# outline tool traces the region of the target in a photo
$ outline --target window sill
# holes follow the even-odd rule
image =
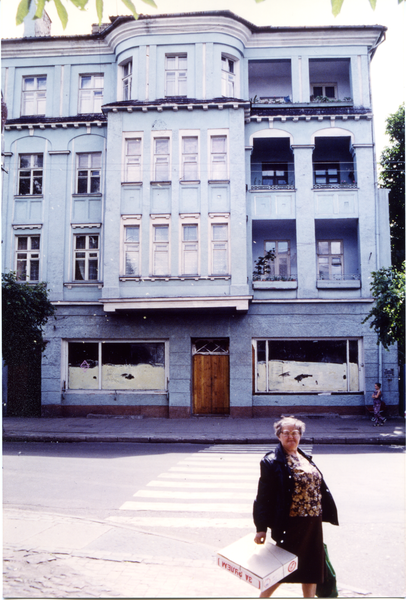
[[[169,187],[173,184],[172,183],[171,181],[150,181],[150,185],[153,186],[159,187],[162,186]]]
[[[262,290],[270,290],[297,289],[298,285],[297,280],[287,281],[276,280],[274,281],[253,281],[252,284],[253,289]]]
[[[262,391],[255,391],[253,396],[259,396],[264,395],[268,396],[273,395],[295,395],[326,396],[349,395],[355,395],[357,396],[364,395],[364,391],[341,391],[343,392],[337,391],[332,392],[308,391],[304,392],[300,391],[288,391],[282,390],[284,391],[268,391],[270,392]]]
[[[199,180],[188,180],[180,179],[179,182],[182,185],[194,185],[199,184],[202,182]]]
[[[143,182],[139,181],[122,181],[121,184],[122,187],[133,186],[139,186],[139,187],[143,185]]]
[[[220,180],[208,180],[208,183],[211,184],[229,184],[230,182],[230,180],[228,179],[224,179]]]
[[[30,199],[43,199],[45,195],[41,194],[27,194],[23,195],[19,194],[14,196],[15,200]]]
[[[102,289],[103,285],[103,283],[99,281],[94,282],[92,281],[83,281],[79,282],[64,282],[63,286],[69,289],[71,289],[77,287],[96,287],[100,289]]]

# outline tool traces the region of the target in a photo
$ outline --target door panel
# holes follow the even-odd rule
[[[195,354],[193,357],[193,412],[196,414],[229,414],[229,355],[213,355]]]

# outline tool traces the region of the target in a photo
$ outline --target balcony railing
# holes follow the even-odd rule
[[[289,281],[297,281],[297,277],[296,275],[276,276],[272,276],[264,274],[265,275],[258,275],[254,274],[253,277],[253,281],[265,281],[269,282],[282,281],[286,282]]]
[[[355,183],[336,183],[334,184],[315,184],[313,185],[313,189],[357,189],[359,186]]]
[[[273,190],[295,190],[295,185],[285,184],[281,185],[251,185],[250,187],[250,191]]]
[[[360,274],[337,274],[319,273],[317,279],[319,281],[360,281],[361,278]]]

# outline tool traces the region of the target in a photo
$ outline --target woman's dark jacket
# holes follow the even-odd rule
[[[282,540],[287,527],[294,488],[294,476],[287,463],[286,456],[280,443],[274,451],[269,453],[260,461],[261,476],[259,480],[257,497],[254,502],[253,515],[257,532],[266,532],[267,528],[271,529],[271,536],[277,543]],[[322,520],[338,526],[338,518],[336,505],[320,471],[322,477],[321,488]],[[310,457],[298,448],[299,453],[307,459],[313,466],[317,468]]]

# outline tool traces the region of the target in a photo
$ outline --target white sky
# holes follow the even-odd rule
[[[140,0],[133,0],[137,11],[144,14],[157,14],[227,9],[257,25],[284,26],[339,25],[361,25],[380,24],[388,28],[386,41],[378,48],[371,65],[372,87],[377,154],[378,161],[383,148],[389,141],[384,134],[386,116],[396,111],[405,98],[406,80],[405,40],[406,34],[405,22],[406,8],[406,1],[399,5],[397,0],[377,0],[377,8],[372,10],[368,0],[345,0],[340,14],[336,19],[331,13],[331,0],[266,0],[258,4],[253,0],[155,0],[159,9],[154,9]],[[95,0],[89,0],[89,8],[85,11],[80,11],[68,0],[63,0],[69,14],[69,22],[64,32],[62,28],[53,4],[47,4],[46,9],[52,21],[52,35],[87,34],[91,32],[91,24],[97,22]],[[19,0],[1,0],[1,38],[23,37],[23,25],[15,26],[15,15]],[[131,14],[121,0],[104,0],[104,11],[103,22],[109,22],[109,16]]]

